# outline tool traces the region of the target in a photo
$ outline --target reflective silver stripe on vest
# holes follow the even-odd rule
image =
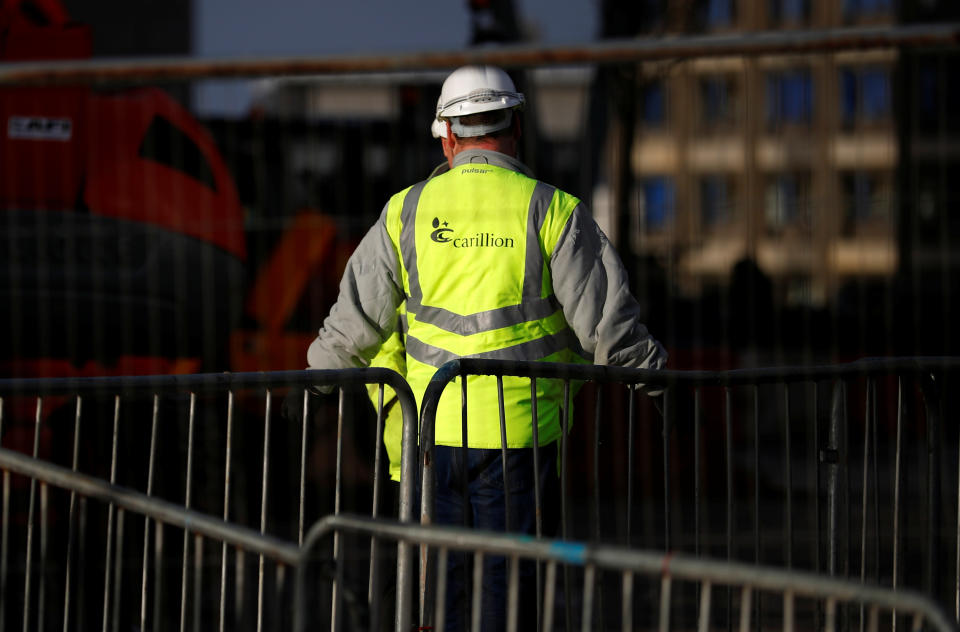
[[[407,271],[411,297],[407,300],[407,311],[415,313],[422,297],[417,266],[415,223],[416,212],[420,197],[427,181],[423,181],[412,186],[405,197],[402,205],[400,217],[402,225],[399,241],[402,259]]]
[[[555,192],[556,188],[538,181],[531,199],[528,211],[526,255],[522,295],[524,304],[530,298],[539,299],[542,291],[543,264],[544,263],[540,247],[539,234]]]
[[[587,357],[572,331],[568,328],[561,332],[501,349],[465,356],[459,356],[449,351],[430,345],[411,336],[406,338],[406,351],[409,356],[422,363],[438,368],[448,361],[462,357],[482,359],[512,360],[514,361],[537,360],[566,349],[570,349],[582,356]]]
[[[503,307],[467,315],[458,314],[446,309],[422,304],[423,296],[419,281],[414,225],[417,207],[425,182],[421,182],[411,188],[404,199],[401,212],[402,227],[400,239],[403,261],[408,273],[410,296],[407,301],[407,312],[415,314],[418,321],[435,326],[446,331],[466,336],[502,328],[549,317],[561,307],[554,296],[541,297],[544,261],[540,247],[539,234],[555,192],[555,187],[538,182],[531,197],[528,209],[524,278],[520,304]]]

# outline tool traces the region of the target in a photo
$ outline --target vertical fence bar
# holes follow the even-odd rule
[[[143,552],[141,574],[141,597],[140,620],[140,629],[145,631],[148,606],[147,593],[149,566],[149,544],[151,520],[145,516],[144,521]],[[159,413],[159,394],[155,393],[153,399],[147,475],[147,495],[152,496],[153,492],[156,458],[158,421]],[[160,604],[155,604],[155,609]]]
[[[125,518],[126,512],[123,508],[118,508],[117,515],[117,524],[116,549],[114,575],[114,591],[112,607],[113,611],[112,618],[113,623],[112,626],[113,632],[118,632],[119,628],[120,608],[121,591],[123,584],[123,574],[122,574],[124,563],[123,551]]]
[[[6,610],[5,606],[6,602],[7,584],[9,520],[10,480],[10,475],[9,471],[4,470],[2,474],[2,509],[0,509],[0,632],[5,632]],[[0,441],[2,441],[4,420],[4,398],[0,397]]]
[[[838,487],[840,483],[840,456],[841,434],[845,425],[845,390],[843,382],[839,382],[834,385],[831,396],[830,426],[828,431],[827,446],[822,455],[822,459],[827,465],[827,523],[826,527],[828,543],[827,568],[828,574],[833,577],[837,576],[839,572],[839,550],[840,494]]]
[[[111,582],[111,571],[113,550],[112,545],[114,525],[115,506],[111,502],[108,507],[108,518],[106,544],[106,561],[104,575],[104,586],[102,628],[103,632],[106,632],[109,616],[109,601]],[[110,481],[113,485],[116,481],[118,439],[120,406],[120,395],[114,395],[114,414],[112,438],[112,449]]]
[[[163,524],[158,522],[155,526],[154,533],[154,590],[153,629],[157,630],[161,629],[161,618],[163,610],[161,606],[163,595],[163,584],[164,566],[163,562],[164,548],[164,531]]]
[[[733,513],[734,507],[733,484],[733,467],[732,406],[732,395],[730,387],[724,387],[724,395],[725,413],[724,417],[725,427],[725,457],[726,479],[726,503],[727,507],[726,518],[726,538],[727,560],[732,560],[733,552]],[[732,629],[732,591],[728,587],[727,594],[727,631]]]
[[[44,482],[40,482],[40,572],[38,580],[38,613],[37,630],[45,630],[45,603],[46,583],[45,578],[47,574],[48,552],[48,548],[49,500],[49,486]]]
[[[622,578],[622,586],[621,591],[622,595],[621,612],[621,628],[622,632],[631,632],[633,629],[633,619],[634,577],[633,573],[629,571],[623,571]]]
[[[67,632],[69,626],[72,594],[74,548],[76,544],[76,524],[77,493],[71,489],[68,512],[68,527],[67,546],[65,562],[64,585],[63,631]],[[78,470],[80,428],[82,404],[82,397],[78,395],[76,399],[75,411],[71,467],[74,472]],[[0,602],[4,593],[0,589]],[[4,616],[0,611],[0,620]],[[2,400],[0,400],[0,406],[2,406]],[[2,428],[0,428],[0,434],[2,434]],[[141,629],[145,629],[142,624]]]
[[[784,436],[786,493],[785,521],[786,535],[786,569],[793,569],[794,532],[793,527],[793,489],[792,446],[792,435],[790,401],[790,391],[789,384],[784,381]]]
[[[569,379],[564,379],[563,400],[561,407],[562,450],[561,455],[561,526],[562,538],[565,540],[569,539],[568,526],[568,508],[567,495],[568,489],[567,484],[569,469],[568,455],[569,451],[569,428],[571,413],[571,392]],[[565,630],[573,630],[572,604],[568,596],[572,594],[571,570],[567,564],[564,568],[565,612]]]
[[[200,632],[201,627],[202,605],[202,582],[203,578],[202,571],[203,546],[204,542],[203,537],[199,534],[194,534],[194,567],[193,590],[194,595],[193,600],[193,632]]]
[[[795,596],[793,590],[788,590],[784,592],[783,599],[783,632],[793,632],[795,628]]]
[[[700,587],[699,612],[698,619],[698,632],[708,632],[709,628],[711,612],[711,600],[712,586],[711,582],[707,581],[697,585]]]
[[[507,603],[507,632],[518,632],[519,592],[519,582],[520,584],[519,569],[520,561],[518,556],[515,554],[510,557],[509,564],[509,571]]]
[[[751,614],[753,610],[752,605],[753,592],[750,586],[745,586],[741,592],[741,598],[739,632],[749,632],[751,621]]]
[[[533,484],[535,507],[535,534],[537,538],[543,537],[543,498],[541,497],[540,478],[541,467],[540,454],[538,402],[536,384],[536,378],[530,378],[531,390],[531,430],[533,449]],[[542,625],[543,613],[541,596],[543,588],[542,563],[536,562],[536,591],[537,607],[536,620],[538,626]]]
[[[594,520],[593,529],[593,535],[596,541],[601,541],[602,531],[601,523],[600,482],[600,445],[602,410],[602,384],[596,384],[596,396],[594,412],[593,463],[593,513]]]
[[[344,388],[339,388],[338,394],[337,446],[336,451],[335,492],[335,515],[339,515],[341,507],[342,469],[343,431],[343,423],[345,408],[345,395]],[[337,571],[332,590],[331,621],[331,630],[339,630],[340,581],[343,561],[341,557],[341,537],[339,531],[335,531],[333,537],[333,556]],[[263,480],[261,532],[265,533],[266,524],[267,462],[265,456]],[[258,592],[262,601],[263,581],[263,557],[260,556],[260,576]],[[264,450],[266,456],[268,439],[268,433],[265,429]],[[268,390],[267,401],[267,408],[269,414],[270,402],[270,394]],[[261,603],[257,611],[263,611]],[[263,617],[258,613],[258,619]]]
[[[298,544],[302,547],[305,527],[305,495],[307,460],[307,445],[309,422],[309,391],[305,388],[303,394],[300,463],[300,487],[298,533]],[[382,435],[383,386],[381,384],[379,403],[377,432],[375,436],[379,439]],[[379,448],[377,454],[377,469],[379,466]],[[380,444],[375,444],[378,449]],[[375,493],[375,503],[377,497]]]
[[[817,381],[812,381],[810,400],[812,415],[812,451],[814,466],[813,482],[814,486],[814,543],[815,547],[814,556],[814,573],[821,573],[822,538],[822,531],[821,504],[820,499],[822,482],[821,471],[820,424],[819,405],[819,389]],[[815,628],[820,629],[823,612],[819,601],[815,613]]]
[[[448,567],[448,548],[444,547],[440,547],[437,557],[437,580],[436,601],[434,605],[434,614],[435,622],[434,629],[438,632],[443,632],[445,624],[445,610],[447,583]]]
[[[594,590],[596,574],[596,567],[591,564],[587,564],[584,570],[583,595],[583,601],[581,623],[581,628],[582,632],[589,632],[594,629],[593,623]]]
[[[267,520],[269,471],[269,461],[272,407],[272,391],[267,389],[265,395],[265,403],[263,441],[263,458],[262,465],[261,488],[260,534],[266,534]],[[261,632],[263,628],[264,604],[264,572],[265,558],[261,553],[258,563],[257,616],[257,631]],[[340,455],[342,434],[343,393],[341,388],[340,397],[340,407],[338,423],[337,470],[336,476],[335,513],[339,514],[340,476],[341,459]],[[336,549],[338,536],[335,532],[334,539]],[[336,613],[336,603],[334,602],[332,609]],[[334,588],[336,592],[336,583]]]
[[[873,579],[879,584],[880,572],[880,539],[881,535],[880,524],[879,472],[878,467],[879,454],[878,437],[878,401],[877,384],[874,379],[871,400],[872,452],[873,456],[872,461],[873,520],[874,526],[873,554],[874,566],[874,572]]]
[[[230,390],[227,395],[227,421],[225,441],[224,487],[223,508],[223,518],[225,522],[229,520],[230,512],[230,500],[232,476],[232,440],[235,398],[234,391]],[[227,543],[223,542],[221,548],[220,596],[218,628],[219,632],[225,632],[227,581],[228,549]]]
[[[36,486],[37,480],[31,478],[30,485],[27,525],[26,553],[24,576],[24,599],[23,632],[30,630],[30,610],[31,596],[33,541]],[[42,397],[38,397],[35,406],[34,436],[32,454],[33,458],[38,459],[40,430],[42,415]],[[104,614],[106,617],[106,604]]]
[[[544,618],[541,630],[546,631],[553,631],[556,590],[557,574],[557,563],[552,560],[547,562],[545,576],[545,584],[543,602]]]
[[[750,389],[752,395],[753,411],[754,456],[754,561],[756,565],[760,565],[761,535],[761,526],[760,513],[761,507],[760,496],[761,492],[760,483],[761,472],[760,467],[760,444],[761,438],[759,406],[759,389],[757,385],[753,385]],[[756,611],[755,624],[757,632],[761,630],[762,610],[762,595],[758,593],[755,603]]]
[[[632,530],[633,507],[634,450],[636,421],[635,400],[635,394],[634,389],[628,389],[628,425],[627,448],[627,488],[626,492],[627,496],[626,501],[626,546],[631,546],[633,529]]]
[[[940,459],[940,426],[942,418],[940,390],[933,375],[928,374],[921,377],[921,382],[927,415],[927,493],[926,540],[928,544],[925,558],[924,589],[928,594],[938,594],[938,567],[939,545],[938,530],[941,504],[939,463]]]
[[[670,575],[664,574],[661,579],[661,585],[659,609],[658,632],[669,632],[670,627],[672,579]]]
[[[671,447],[670,438],[673,421],[673,413],[669,388],[665,390],[663,396],[663,440],[664,493],[664,551],[671,551],[671,487],[670,451]]]
[[[461,375],[461,436],[462,440],[461,447],[461,479],[463,506],[462,525],[469,528],[471,524],[467,507],[467,500],[469,496],[468,451],[469,442],[468,423],[468,410],[467,387],[468,375]]]
[[[192,487],[195,415],[196,405],[196,393],[191,391],[189,401],[186,472],[185,497],[184,506],[189,510],[192,505]],[[184,529],[183,538],[181,579],[180,632],[184,632],[186,625],[186,619],[188,595],[189,541],[189,531]]]
[[[496,376],[498,394],[499,416],[499,424],[501,443],[501,450],[502,468],[504,492],[505,514],[505,531],[510,532],[513,524],[511,512],[510,491],[508,468],[507,445],[507,437],[505,407],[503,385],[503,375]],[[536,483],[537,478],[535,478],[535,487]]]
[[[702,440],[701,436],[702,428],[701,388],[697,386],[694,390],[694,473],[694,550],[696,558],[701,556],[701,538],[702,532],[701,517],[702,487],[701,476]]]
[[[375,520],[379,514],[379,505],[382,465],[380,442],[383,436],[384,416],[384,396],[385,386],[382,382],[378,387],[377,417],[374,438],[374,473],[373,494],[371,514]],[[370,539],[370,558],[368,578],[368,603],[372,604],[371,621],[379,621],[379,599],[374,597],[379,596],[379,570],[377,562],[377,556],[378,538],[373,534]],[[301,481],[301,499],[303,496],[303,487],[305,480],[302,476]],[[301,526],[303,519],[303,506],[301,501]],[[306,435],[304,434],[302,445],[306,444]],[[304,428],[306,428],[306,414],[304,414]],[[302,547],[302,525],[300,542]]]
[[[871,393],[873,386],[873,378],[867,378],[863,443],[863,461],[861,503],[860,564],[860,582],[865,584],[866,578],[868,504],[869,500],[869,462],[871,454],[870,447],[870,439],[872,418],[871,411]],[[860,630],[863,632],[865,625],[865,607],[861,602],[860,609]]]
[[[79,542],[86,542],[88,515],[88,505],[87,498],[81,496],[79,500]],[[87,608],[86,589],[86,582],[79,582],[77,589],[77,619],[80,621],[85,621]],[[78,549],[78,569],[86,569],[86,547],[80,546]]]
[[[900,533],[900,501],[902,478],[901,464],[902,460],[903,397],[903,377],[898,375],[897,384],[897,402],[895,440],[893,492],[894,497],[893,506],[893,532],[892,589],[897,590],[899,585],[901,540]],[[897,617],[895,608],[892,612],[891,630],[897,632]],[[957,549],[958,569],[960,569],[960,548]],[[958,598],[960,598],[960,583],[958,583]],[[958,544],[960,544],[960,531],[958,531]],[[958,513],[958,525],[960,525],[960,513]],[[960,504],[957,511],[960,512]],[[960,609],[957,614],[960,616]]]
[[[593,476],[594,518],[593,533],[596,541],[602,541],[600,490],[600,444],[602,405],[602,384],[597,383],[596,388],[596,395],[594,417],[593,467]],[[603,613],[605,612],[604,603],[604,596],[603,573],[599,575],[597,590],[598,608],[601,615],[601,630],[605,629]],[[538,621],[542,620],[538,616]]]
[[[482,595],[483,567],[484,553],[479,550],[475,552],[473,562],[473,575],[471,595],[471,630],[474,632],[481,632],[482,610]]]

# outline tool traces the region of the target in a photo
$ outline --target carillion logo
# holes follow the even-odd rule
[[[454,248],[515,248],[515,243],[513,237],[503,237],[487,232],[479,232],[467,237],[455,236],[455,230],[450,228],[448,222],[435,217],[432,222],[433,230],[430,238],[437,243],[452,243]]]

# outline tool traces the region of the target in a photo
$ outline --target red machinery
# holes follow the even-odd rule
[[[233,181],[211,137],[192,116],[163,90],[148,88],[109,93],[73,86],[0,88],[0,166],[0,300],[5,306],[0,316],[0,376],[51,376],[186,372],[228,369],[228,339],[239,318],[243,298],[245,246],[242,207]],[[89,27],[71,23],[56,0],[33,1],[5,0],[0,11],[0,61],[89,57],[91,50]]]

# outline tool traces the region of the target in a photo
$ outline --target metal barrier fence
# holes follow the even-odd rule
[[[621,630],[631,630],[651,616],[660,630],[669,630],[696,615],[698,630],[708,630],[716,618],[714,591],[738,591],[739,630],[748,630],[753,620],[751,603],[762,594],[779,600],[783,630],[795,630],[814,613],[822,613],[825,631],[843,629],[845,611],[867,610],[871,629],[876,631],[880,616],[889,612],[912,623],[912,629],[953,630],[953,625],[933,601],[908,591],[894,591],[800,573],[605,546],[524,538],[446,527],[427,527],[348,515],[328,516],[313,526],[301,547],[155,497],[5,449],[0,449],[0,467],[8,480],[12,473],[39,482],[41,500],[63,489],[83,503],[102,504],[116,509],[119,543],[126,523],[130,527],[140,519],[157,524],[157,535],[175,528],[196,543],[196,552],[208,541],[221,546],[224,570],[219,573],[206,564],[202,552],[164,567],[163,538],[154,539],[154,578],[143,575],[135,587],[140,590],[139,609],[104,596],[102,629],[208,629],[205,619],[219,622],[219,629],[318,629],[383,630],[375,614],[382,609],[379,592],[362,595],[363,582],[350,582],[346,572],[364,567],[373,541],[396,543],[400,547],[418,545],[437,548],[441,562],[450,551],[471,551],[479,560],[488,555],[507,556],[514,570],[522,559],[544,563],[548,580],[542,607],[545,613],[555,613],[561,600],[573,594],[555,584],[559,565],[574,566],[582,570],[581,629],[591,630],[597,612],[592,579],[605,572],[619,579]],[[26,573],[27,604],[35,585],[37,609],[24,608],[22,629],[60,629],[61,621],[50,621],[57,568],[49,569],[46,547],[41,547],[40,566]],[[71,587],[69,571],[63,583],[64,629],[83,629],[70,618],[70,607],[81,611],[98,600],[85,601],[83,584]],[[182,572],[181,608],[164,609],[161,572]],[[512,574],[507,590],[512,603],[508,629],[516,631],[517,575]],[[331,536],[348,544],[353,535],[363,540],[355,546],[342,546],[331,556],[327,540]],[[244,563],[247,555],[260,557],[255,582],[254,570]],[[394,630],[407,631],[410,619],[397,619]],[[108,548],[87,551],[88,556],[110,555]],[[554,630],[553,619],[548,616],[542,630]],[[41,522],[41,541],[47,541],[45,522]],[[117,586],[124,566],[117,560]],[[686,600],[696,595],[692,610]],[[442,619],[433,630],[443,630]]]
[[[604,628],[599,617],[619,619],[611,629],[623,630],[722,629],[723,614],[736,614],[738,629],[745,632],[753,627],[768,629],[820,629],[831,632],[848,628],[851,614],[866,613],[867,630],[877,631],[882,617],[889,615],[910,625],[911,630],[927,629],[945,631],[956,629],[942,609],[929,598],[908,590],[897,591],[800,572],[618,547],[522,537],[461,528],[387,523],[367,518],[342,515],[325,518],[312,528],[304,543],[304,555],[311,563],[299,565],[296,632],[326,623],[308,605],[324,589],[308,577],[318,558],[314,551],[332,534],[404,541],[438,550],[436,572],[442,575],[447,555],[457,550],[473,554],[478,568],[485,556],[502,556],[509,560],[507,631],[518,631],[519,567],[522,561],[533,560],[544,566],[546,580],[541,602],[544,632],[558,629],[591,631]],[[603,605],[596,597],[594,582],[605,574],[617,583],[617,606]],[[420,629],[444,631],[442,599],[426,604],[425,619],[435,618],[435,624]],[[560,610],[575,599],[579,623],[557,628]],[[558,581],[561,566],[577,568],[582,581],[574,590]],[[757,618],[752,605],[762,598],[777,602],[776,617]],[[724,612],[717,596],[724,591],[737,597],[733,609]],[[479,582],[475,580],[468,610],[476,615],[480,601]],[[348,558],[339,558],[336,567],[339,577],[351,564]],[[478,619],[474,616],[471,629],[480,630]]]
[[[433,521],[433,430],[439,397],[451,380],[465,375],[517,376],[530,379],[532,404],[536,411],[537,380],[562,380],[565,401],[561,418],[570,412],[573,392],[583,383],[572,427],[565,427],[560,442],[561,512],[560,537],[667,550],[872,581],[895,588],[915,587],[955,609],[960,601],[960,524],[957,520],[957,427],[947,423],[956,405],[950,382],[960,365],[956,358],[866,360],[835,366],[723,371],[649,371],[609,367],[487,361],[463,359],[442,366],[427,390],[422,407],[422,510],[425,522]],[[663,388],[662,415],[630,386],[638,383]],[[754,603],[758,622],[766,605],[758,598]]]
[[[408,386],[397,373],[384,369],[108,378],[0,380],[0,433],[5,447],[28,445],[26,453],[92,479],[119,485],[162,503],[223,518],[223,522],[259,532],[264,537],[302,543],[305,527],[321,516],[348,511],[413,518],[413,505],[408,489],[387,490],[381,444],[385,414],[383,403],[384,385],[397,392],[406,432],[415,432],[416,407]],[[184,530],[180,560],[174,546],[164,547],[164,530],[149,523],[124,525],[123,513],[112,503],[97,508],[71,494],[52,493],[41,484],[38,516],[37,480],[3,472],[2,539],[0,554],[0,631],[21,612],[25,631],[34,617],[86,623],[99,620],[115,629],[131,603],[142,603],[141,617],[147,617],[147,585],[155,591],[152,616],[155,623],[167,607],[179,609],[181,630],[187,622],[188,588],[206,564],[220,563],[221,630],[226,599],[234,599],[238,614],[250,595],[244,593],[244,577],[256,569],[246,568],[242,553],[236,557],[236,569],[228,572],[226,540],[219,557]],[[365,433],[360,426],[371,421],[367,402],[353,401],[351,387],[379,383],[379,408],[374,426]],[[380,586],[381,569],[393,555],[372,543],[369,551],[371,590]],[[193,629],[211,628],[208,608],[194,597]],[[64,586],[64,602],[55,606],[43,596],[48,581]],[[409,549],[400,548],[396,559],[401,574],[413,569]],[[309,387],[339,387],[339,397],[309,397]],[[416,435],[405,439],[407,468],[414,472]],[[264,587],[264,558],[260,556],[257,589],[261,609]],[[32,413],[32,429],[18,425],[25,409]],[[239,583],[234,596],[225,591],[228,574]],[[102,588],[102,614],[90,598]],[[131,571],[141,576],[140,584],[122,581]],[[370,439],[365,454],[355,454],[363,437]],[[162,575],[165,567],[179,567],[180,576]],[[384,507],[391,492],[398,497],[394,507]],[[194,578],[187,576],[191,556],[195,565]],[[173,594],[179,578],[180,602]],[[34,569],[38,552],[42,571]],[[154,559],[148,557],[152,537]],[[39,580],[39,595],[32,587]]]

